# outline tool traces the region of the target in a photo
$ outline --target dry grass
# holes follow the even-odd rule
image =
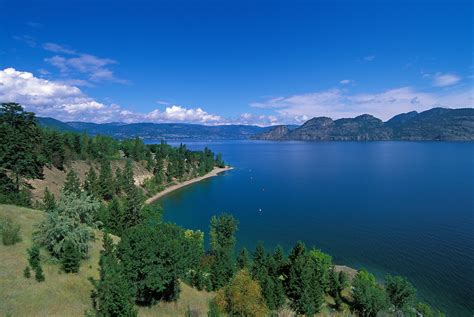
[[[34,275],[29,279],[23,278],[23,271],[27,264],[27,256],[26,251],[32,244],[32,234],[35,225],[43,219],[44,213],[40,211],[8,205],[0,205],[0,217],[10,217],[21,225],[21,233],[22,241],[12,246],[0,246],[0,316],[84,316],[84,312],[91,308],[90,294],[92,286],[88,279],[90,277],[98,278],[98,263],[102,242],[102,235],[101,231],[96,231],[96,241],[92,243],[89,258],[82,262],[79,273],[75,274],[66,274],[61,271],[59,265],[49,263],[47,253],[42,249],[43,267],[46,280],[40,283],[36,282]],[[150,308],[139,307],[139,316],[183,316],[188,307],[199,316],[207,316],[208,301],[213,297],[213,293],[198,291],[182,283],[182,292],[179,300],[174,303],[161,303]]]

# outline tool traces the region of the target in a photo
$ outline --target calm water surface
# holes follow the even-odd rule
[[[213,151],[222,153],[225,160],[236,168],[232,171],[171,193],[160,201],[165,210],[164,218],[185,227],[204,230],[207,234],[211,216],[223,212],[229,212],[239,219],[238,245],[253,249],[257,241],[262,240],[269,249],[279,244],[288,251],[298,239],[310,246],[314,246],[332,255],[336,263],[369,270],[381,279],[387,273],[405,275],[416,285],[420,298],[447,312],[449,316],[473,316],[474,309],[474,143],[395,142],[341,143],[277,142],[235,141],[237,142],[187,143],[191,149],[200,149],[208,145]]]

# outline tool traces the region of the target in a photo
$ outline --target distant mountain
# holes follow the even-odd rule
[[[58,120],[50,118],[38,118],[39,122],[42,126],[64,131],[73,131],[80,132],[85,131],[92,135],[102,134],[111,136],[117,138],[128,138],[139,137],[146,140],[158,140],[162,139],[169,140],[235,140],[248,139],[253,135],[268,131],[271,127],[262,127],[246,125],[228,125],[210,126],[194,124],[176,123],[165,123],[161,124],[151,123],[136,123],[132,124],[118,123],[108,123],[100,124],[85,122],[62,122]]]
[[[76,129],[66,123],[63,122],[53,118],[47,117],[37,117],[38,122],[41,126],[60,131],[76,131]]]
[[[265,132],[255,135],[251,139],[262,140],[303,140],[326,141],[360,141],[385,140],[474,140],[474,108],[456,109],[435,108],[419,113],[415,111],[398,115],[386,122],[367,114],[353,118],[333,120],[326,117],[316,117],[306,122],[298,128],[290,130],[283,126],[276,126]]]

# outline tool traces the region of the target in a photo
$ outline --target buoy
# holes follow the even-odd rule
[[[259,209],[260,213],[262,210],[260,207]]]

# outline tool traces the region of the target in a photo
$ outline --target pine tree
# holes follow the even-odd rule
[[[128,189],[123,209],[123,213],[122,224],[123,228],[129,228],[136,225],[140,224],[143,220],[144,216],[142,212],[143,200],[143,195],[139,188],[133,186]]]
[[[37,265],[35,269],[35,277],[36,281],[41,282],[42,282],[46,279],[45,278],[41,265]]]
[[[99,280],[91,280],[94,287],[91,296],[93,303],[93,309],[92,314],[96,316],[106,317],[107,316],[137,316],[137,311],[134,305],[133,289],[124,277],[123,270],[116,258],[114,245],[109,235],[104,233],[103,248],[99,263],[100,276]]]
[[[122,187],[124,191],[128,194],[135,189],[134,176],[132,161],[130,160],[131,159],[127,160],[125,165],[123,174]]]
[[[105,227],[110,229],[114,234],[120,235],[124,228],[125,221],[123,211],[121,206],[120,201],[117,197],[114,197],[107,206],[106,211],[106,216],[103,220]]]
[[[237,267],[239,270],[242,269],[248,269],[250,264],[249,255],[249,254],[248,250],[244,247],[240,250],[238,257],[237,258]]]
[[[98,182],[97,175],[95,169],[91,166],[89,170],[86,174],[86,177],[83,184],[83,189],[87,194],[91,196],[96,197],[99,195],[98,191]]]
[[[38,245],[37,244],[33,244],[31,248],[27,250],[28,256],[28,260],[29,264],[34,271],[38,265],[39,267],[40,263],[40,249]]]
[[[47,186],[44,191],[43,199],[43,203],[44,209],[46,212],[50,212],[54,210],[56,207],[56,201],[54,196],[49,190]]]
[[[79,179],[76,173],[73,169],[70,169],[66,176],[66,180],[64,184],[63,191],[66,193],[72,193],[78,195],[80,195],[81,191],[81,188]]]
[[[229,282],[229,280],[233,277],[234,271],[234,258],[235,238],[235,234],[238,224],[237,220],[231,214],[223,214],[219,216],[215,216],[211,217],[210,234],[211,249],[214,256],[214,260],[211,266],[211,279],[214,289],[219,289]]]
[[[63,270],[67,273],[77,273],[79,270],[81,258],[81,255],[74,243],[70,240],[68,238],[66,242],[65,242],[63,251],[61,255],[61,262]]]
[[[98,182],[98,189],[99,195],[102,199],[107,200],[108,200],[112,199],[114,192],[114,185],[111,168],[110,163],[110,161],[103,159],[101,163],[101,167]]]

